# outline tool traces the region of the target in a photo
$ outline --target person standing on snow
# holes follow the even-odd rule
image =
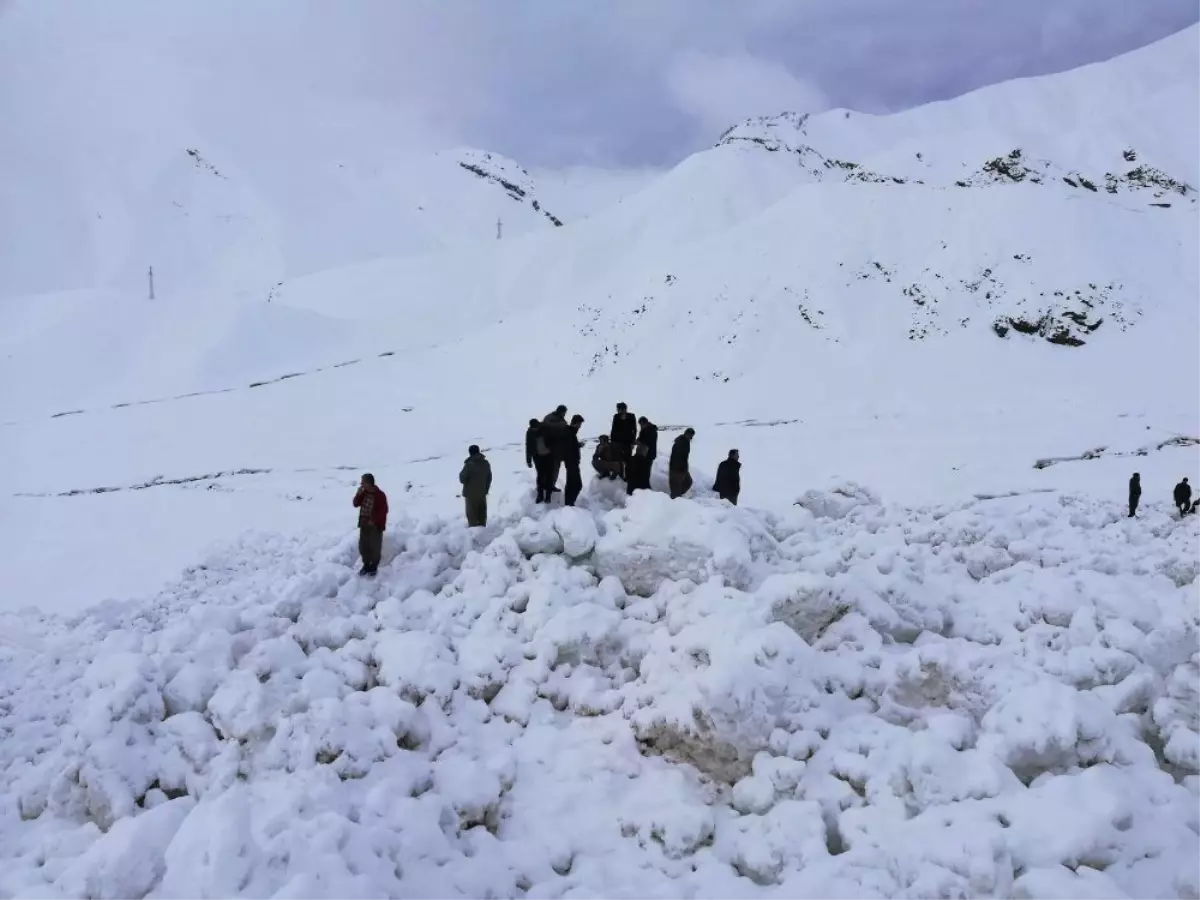
[[[632,453],[632,449],[637,437],[637,418],[627,410],[627,405],[623,402],[619,402],[616,407],[617,411],[612,420],[610,435],[610,439],[614,449],[622,462],[627,462]]]
[[[1134,473],[1129,482],[1129,497],[1128,495],[1129,511],[1128,516],[1134,518],[1142,491],[1140,481],[1140,473]]]
[[[545,491],[545,502],[549,503],[552,494],[558,490],[556,485],[559,471],[566,455],[567,443],[570,438],[570,428],[566,420],[567,406],[560,404],[554,411],[546,415],[542,420],[540,437],[544,442],[549,454]]]
[[[650,490],[650,478],[653,462],[657,456],[658,427],[650,422],[644,415],[637,420],[640,427],[633,454],[627,465],[627,487],[629,494],[639,489]]]
[[[1181,516],[1188,514],[1191,508],[1191,501],[1192,491],[1187,477],[1184,477],[1181,482],[1174,487],[1173,498]]]
[[[689,427],[675,439],[669,460],[669,483],[670,495],[672,499],[682,496],[691,488],[693,482],[689,469],[689,459],[692,439],[696,433],[693,428]]]
[[[527,467],[535,468],[535,478],[537,493],[535,502],[540,503],[550,501],[552,483],[547,485],[546,480],[549,475],[551,464],[551,458],[550,449],[542,436],[541,429],[541,424],[537,418],[530,418],[525,437],[525,448]]]
[[[727,500],[736,506],[740,489],[740,466],[738,449],[733,449],[728,452],[728,457],[719,464],[713,489],[722,500]]]
[[[464,498],[467,523],[469,527],[486,527],[487,517],[487,496],[492,480],[490,464],[477,445],[470,445],[469,454],[460,473],[460,481]]]
[[[388,510],[387,498],[384,492],[377,487],[373,474],[366,473],[361,476],[360,485],[353,499],[353,506],[359,509],[359,551],[362,563],[359,575],[374,576],[380,563],[382,548],[382,535],[385,529]]]
[[[579,451],[583,445],[578,436],[579,430],[585,419],[581,415],[577,414],[572,417],[569,427],[570,435],[564,447],[564,464],[566,471],[566,478],[564,494],[564,505],[573,507],[582,489],[582,479],[580,469],[581,456]]]

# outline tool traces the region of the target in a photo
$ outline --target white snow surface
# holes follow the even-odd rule
[[[1200,897],[1200,516],[1180,518],[1168,501],[1180,476],[1200,485],[1197,34],[1198,27],[1098,67],[1002,85],[891,117],[836,112],[747,122],[669,172],[614,176],[536,173],[487,150],[391,151],[403,125],[316,95],[303,101],[323,127],[295,146],[264,122],[222,128],[216,96],[173,104],[166,58],[159,106],[104,104],[131,86],[119,66],[94,73],[95,107],[153,119],[156,131],[134,154],[104,140],[102,115],[48,117],[15,84],[47,84],[67,98],[83,69],[55,70],[76,51],[44,27],[13,60],[0,155],[28,175],[0,187],[0,398],[0,897],[389,896],[428,897]],[[535,507],[521,442],[525,422],[563,402],[586,416],[588,447],[620,399],[662,427],[652,493],[593,481],[575,509]],[[361,472],[374,471],[392,506],[379,578],[359,580],[350,496]],[[488,527],[465,529],[456,477],[467,444],[481,443],[496,472]],[[672,502],[663,494],[670,442],[691,424],[693,492]],[[741,507],[716,500],[710,474],[731,446],[742,451]],[[1145,487],[1137,518],[1123,504],[1133,470]],[[143,292],[148,259],[161,277],[153,302]]]
[[[918,511],[887,504],[853,483],[775,513],[745,510],[708,497],[673,501],[654,491],[612,504],[608,484],[585,492],[586,508],[535,508],[526,490],[500,498],[498,516],[482,531],[436,517],[398,516],[388,530],[378,579],[358,579],[355,541],[341,534],[248,536],[214,553],[148,603],[101,606],[69,619],[25,616],[20,636],[0,645],[0,798],[0,896],[229,896],[1196,897],[1200,742],[1197,717],[1197,521],[1158,512],[1130,521],[1116,504],[1042,493]]]

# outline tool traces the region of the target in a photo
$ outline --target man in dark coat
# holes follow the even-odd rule
[[[460,472],[460,481],[464,498],[467,523],[469,527],[481,527],[486,525],[487,517],[487,497],[492,479],[490,464],[477,445],[470,445],[469,454]]]
[[[592,461],[593,467],[600,477],[614,480],[623,476],[624,464],[618,451],[608,435],[600,435]]]
[[[581,455],[580,450],[583,444],[578,437],[579,430],[585,419],[581,415],[577,414],[572,417],[569,427],[570,437],[565,447],[564,456],[564,464],[566,471],[566,478],[564,494],[564,505],[573,507],[582,489],[582,478],[580,470]]]
[[[689,490],[693,483],[689,469],[689,459],[692,439],[695,434],[694,428],[688,427],[683,433],[676,438],[673,444],[668,467],[670,495],[673,499],[681,496]]]
[[[640,428],[632,456],[627,465],[627,489],[631,493],[639,489],[650,489],[650,478],[653,462],[657,454],[658,428],[644,416],[637,419]]]
[[[1187,477],[1184,477],[1181,482],[1174,487],[1173,498],[1181,516],[1188,514],[1191,508],[1191,503],[1192,491]]]
[[[555,410],[544,417],[541,423],[541,437],[549,452],[545,502],[550,502],[550,495],[558,490],[556,486],[558,474],[566,454],[567,444],[570,438],[570,428],[566,419],[567,407],[560,404]]]
[[[637,418],[627,410],[627,405],[623,402],[619,402],[616,407],[617,411],[612,420],[610,438],[616,452],[623,462],[629,460],[637,435]]]
[[[728,452],[728,457],[719,464],[713,489],[721,499],[726,500],[736,506],[740,490],[740,465],[738,449],[733,449]]]
[[[362,565],[359,575],[374,576],[380,563],[382,548],[382,535],[385,529],[388,510],[387,498],[384,492],[376,486],[373,474],[366,473],[361,476],[360,485],[353,499],[353,506],[359,509],[359,549]]]
[[[1135,515],[1142,491],[1140,481],[1140,473],[1134,473],[1129,482],[1129,494],[1128,498],[1129,508],[1129,517],[1134,517]]]
[[[553,483],[547,484],[547,479],[550,475],[552,459],[550,448],[542,436],[541,424],[537,418],[530,418],[525,438],[525,448],[527,467],[535,468],[535,476],[537,492],[536,499],[537,503],[549,502],[551,498]]]

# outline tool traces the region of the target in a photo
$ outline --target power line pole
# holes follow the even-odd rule
[[[502,236],[502,220],[498,217],[496,224],[496,239],[500,240]]]
[[[149,295],[149,299],[153,301],[155,299],[153,266],[149,266],[148,271]]]

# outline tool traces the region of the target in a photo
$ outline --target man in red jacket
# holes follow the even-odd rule
[[[359,575],[375,576],[381,558],[382,546],[382,536],[385,529],[388,510],[386,494],[376,486],[374,477],[370,472],[362,475],[361,482],[353,500],[353,506],[359,509],[359,549],[363,564]]]

